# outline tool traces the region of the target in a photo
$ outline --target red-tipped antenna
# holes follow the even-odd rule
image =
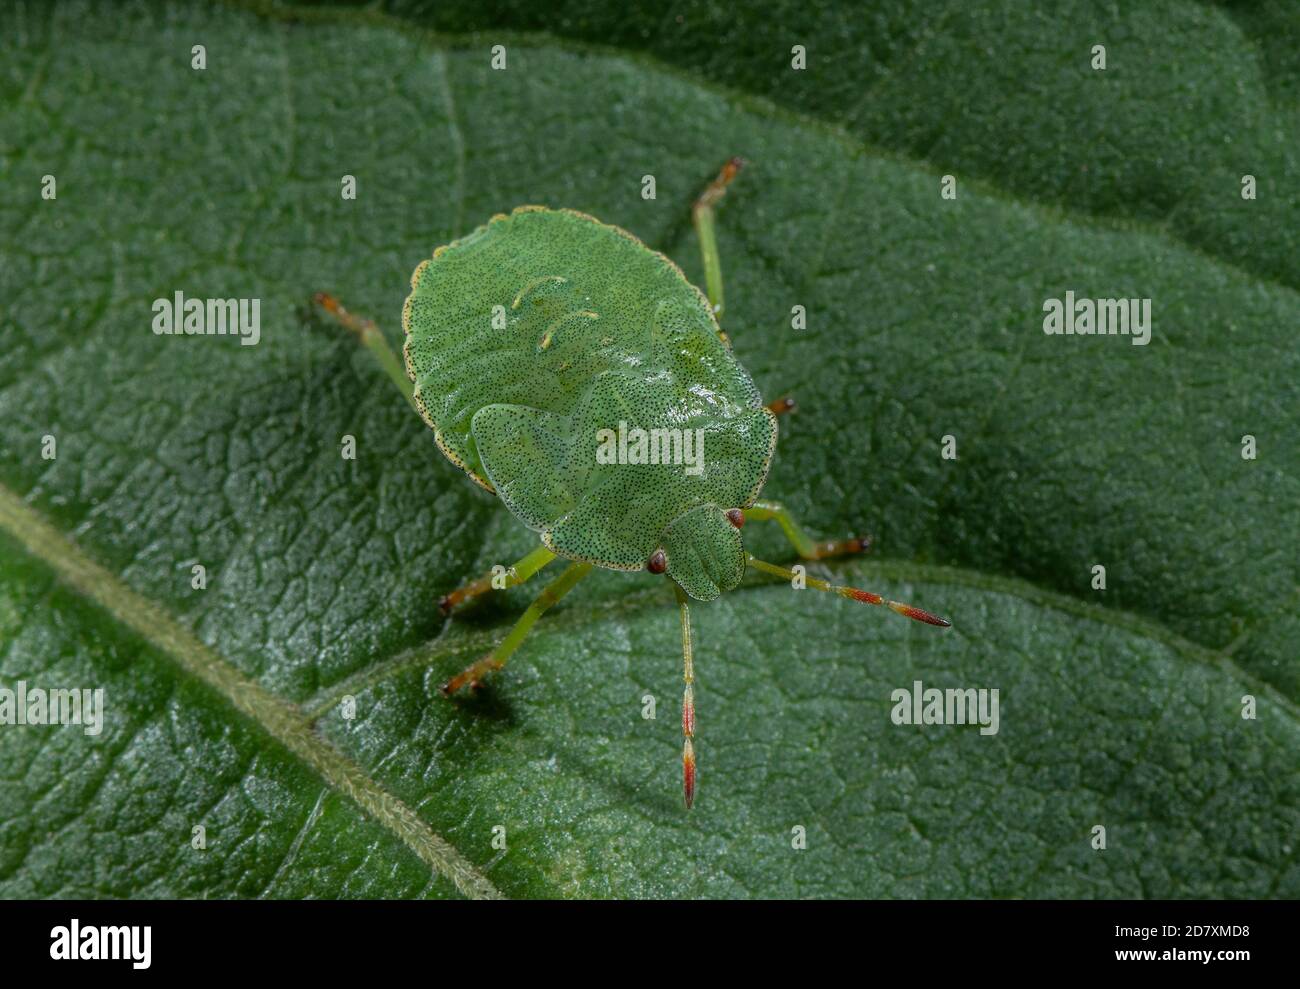
[[[683,782],[685,805],[688,810],[692,807],[695,795],[696,769],[693,741],[695,724],[693,654],[688,597],[675,583],[674,588],[678,600],[681,619],[685,685],[682,710],[683,746]]]
[[[888,600],[877,594],[852,587],[831,584],[826,581],[806,575],[803,579],[807,586],[824,591],[832,592],[844,597],[868,604],[884,606],[897,613],[914,620],[939,627],[950,627],[951,623],[922,609],[904,603]],[[795,579],[798,575],[791,570],[770,564],[746,554],[748,564],[761,571],[790,580]]]

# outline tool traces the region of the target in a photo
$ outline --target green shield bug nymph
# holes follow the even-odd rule
[[[467,236],[435,251],[415,269],[403,311],[404,369],[372,321],[357,319],[324,293],[315,298],[367,345],[429,426],[442,453],[540,536],[541,544],[506,572],[505,586],[524,583],[559,556],[569,566],[544,589],[498,646],[441,688],[449,696],[504,665],[542,614],[594,567],[667,575],[679,603],[684,660],[683,775],[686,806],[695,800],[694,675],[688,599],[709,601],[739,585],[747,566],[792,580],[796,573],[756,559],[745,552],[740,531],[746,520],[775,520],[803,559],[818,559],[865,549],[864,539],[815,543],[780,504],[758,500],[776,446],[778,415],[794,406],[788,399],[765,405],[719,325],[724,298],[712,214],[742,162],[733,158],[693,205],[693,217],[703,252],[708,297],[670,260],[625,231],[575,211],[526,206],[496,217]],[[928,612],[860,590],[805,576],[805,585],[878,606],[932,625],[949,625]],[[490,575],[451,592],[440,602],[444,612],[494,587]]]

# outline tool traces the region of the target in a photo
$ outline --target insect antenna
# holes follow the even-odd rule
[[[815,577],[805,576],[803,580],[807,586],[823,591],[833,592],[840,596],[867,604],[883,606],[901,615],[924,623],[941,627],[950,627],[951,623],[922,609],[896,601],[888,600],[877,594],[848,586],[835,585]],[[793,581],[798,575],[794,571],[759,560],[746,553],[747,564],[760,571]]]
[[[674,583],[674,589],[678,601],[681,621],[685,684],[682,711],[682,723],[684,739],[683,750],[683,780],[685,804],[688,810],[692,807],[695,793],[696,769],[693,742],[695,726],[693,654],[688,596]]]

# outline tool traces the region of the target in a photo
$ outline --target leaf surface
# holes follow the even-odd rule
[[[0,725],[0,892],[6,895],[305,896],[1297,896],[1300,738],[1296,541],[1300,512],[1295,223],[1239,198],[1238,181],[1196,186],[1240,228],[1220,252],[1142,211],[1142,183],[1114,178],[1127,207],[1062,212],[1071,187],[1014,127],[1001,139],[1015,182],[965,181],[948,201],[929,163],[877,153],[840,128],[617,52],[592,53],[549,40],[509,46],[508,69],[492,71],[486,47],[347,12],[264,18],[241,10],[147,3],[15,5],[0,15],[0,231],[0,683],[105,688],[105,730]],[[346,333],[301,313],[312,291],[330,290],[396,337],[411,268],[435,248],[521,202],[574,207],[632,231],[703,281],[687,204],[731,154],[751,161],[718,213],[729,335],[766,398],[796,394],[764,496],[785,502],[819,538],[873,533],[875,557],[812,570],[944,613],[955,627],[943,633],[850,602],[757,579],[695,611],[700,794],[689,816],[679,806],[680,635],[670,593],[648,575],[598,573],[565,598],[478,701],[447,703],[435,685],[491,647],[528,602],[525,586],[442,621],[434,602],[465,579],[524,556],[535,539],[439,454],[431,434]],[[180,290],[189,298],[260,298],[261,342],[153,334],[151,304]],[[1043,301],[1065,295],[1152,299],[1153,340],[1044,335]],[[999,689],[1000,727],[894,725],[893,691],[923,686]],[[948,106],[874,105],[862,104],[902,134],[925,112],[940,138],[978,158],[981,146]],[[1177,97],[1128,114],[1120,91],[1098,95],[1124,162]],[[1026,103],[1067,113],[1087,59],[1061,66]],[[752,522],[743,535],[759,557],[789,560],[777,528]],[[1281,99],[1256,105],[1264,132],[1294,135],[1295,116]],[[917,52],[966,48],[967,34],[940,22]],[[1170,138],[1166,161],[1198,161],[1200,131]],[[996,61],[1033,68],[1043,49],[1017,41]],[[1235,77],[1205,74],[1204,99],[1231,102]],[[1272,80],[1287,67],[1252,49],[1239,57]],[[342,176],[357,177],[357,200],[340,198]],[[57,176],[57,200],[40,199],[45,174]],[[641,199],[643,175],[657,176],[657,199]],[[207,69],[190,68],[192,45],[205,45]],[[1258,459],[1241,458],[1244,434],[1257,437]]]

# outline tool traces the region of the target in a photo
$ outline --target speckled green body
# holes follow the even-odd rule
[[[750,507],[764,484],[777,438],[776,417],[763,405],[755,385],[720,333],[709,303],[674,263],[624,231],[574,211],[522,206],[441,249],[416,269],[403,313],[406,370],[414,383],[416,403],[446,456],[499,498],[559,556],[617,570],[643,570],[655,549],[665,550],[668,574],[691,596],[706,601],[739,584],[746,565],[739,532],[726,518],[726,509]],[[678,464],[599,463],[599,430],[616,430],[624,428],[704,430],[704,458],[698,475]]]

